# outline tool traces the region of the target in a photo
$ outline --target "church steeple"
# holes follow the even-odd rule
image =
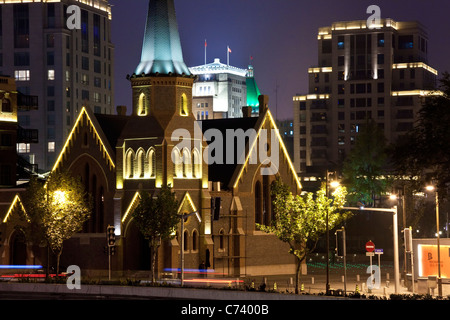
[[[142,50],[141,61],[135,71],[136,76],[158,74],[164,74],[190,75],[189,70],[184,62],[175,11],[174,0],[150,0]]]

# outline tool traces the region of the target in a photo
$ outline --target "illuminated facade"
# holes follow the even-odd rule
[[[27,110],[19,110],[18,117],[20,127],[37,129],[39,133],[39,142],[19,149],[19,153],[32,164],[37,164],[41,172],[50,170],[83,106],[89,107],[96,113],[109,114],[113,113],[114,99],[112,93],[114,89],[113,59],[114,49],[111,39],[111,8],[107,0],[76,0],[26,1],[4,0],[0,2],[0,20],[3,27],[0,30],[1,41],[0,52],[2,59],[0,66],[0,74],[6,74],[15,77],[18,91],[24,94],[36,96],[39,102],[39,108]],[[71,5],[76,5],[81,9],[79,19],[81,29],[68,30],[66,20],[71,16],[66,9]]]
[[[258,113],[258,97],[261,94],[255,80],[253,66],[250,64],[247,70],[224,64],[220,62],[220,59],[216,58],[213,63],[203,65],[190,68],[191,73],[197,76],[197,80],[194,82],[193,91],[193,113],[197,120],[217,119],[226,118],[238,118],[243,116],[242,109],[243,106],[253,106],[252,113],[256,117]]]
[[[376,29],[368,29],[365,21],[336,22],[329,27],[319,28],[318,37],[318,66],[308,68],[309,84],[309,93],[293,97],[294,117],[294,159],[297,172],[304,173],[308,171],[321,174],[328,167],[341,164],[352,148],[359,130],[367,118],[373,118],[383,130],[388,142],[392,142],[412,128],[418,112],[422,105],[423,98],[435,88],[438,72],[428,65],[428,37],[424,27],[419,22],[398,22],[385,18]]]

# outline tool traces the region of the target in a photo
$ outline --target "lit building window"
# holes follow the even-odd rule
[[[55,142],[48,142],[48,152],[55,152]]]
[[[188,116],[188,105],[187,98],[185,94],[182,94],[181,96],[180,115],[184,116]]]
[[[55,70],[48,70],[48,80],[55,80]]]
[[[20,153],[29,153],[30,151],[30,143],[18,143],[17,146],[17,152]]]
[[[15,73],[15,80],[18,81],[29,81],[30,79],[30,70],[16,70]]]

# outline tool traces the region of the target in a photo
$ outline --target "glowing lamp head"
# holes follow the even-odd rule
[[[427,185],[426,188],[427,191],[431,191],[435,190],[435,187],[432,185]]]
[[[337,181],[331,181],[330,186],[333,188],[338,188],[340,185],[341,184]]]
[[[58,204],[64,204],[66,201],[67,200],[67,196],[65,191],[58,190],[54,192],[53,197],[53,201]]]

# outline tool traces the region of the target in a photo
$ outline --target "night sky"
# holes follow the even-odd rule
[[[176,11],[185,62],[188,67],[204,64],[204,42],[207,38],[207,62],[211,63],[215,57],[226,63],[227,58],[226,51],[228,45],[232,51],[230,55],[230,65],[246,69],[252,55],[255,72],[255,78],[262,94],[270,95],[269,105],[274,115],[280,120],[292,117],[292,97],[297,94],[306,94],[308,89],[307,68],[317,65],[317,32],[319,27],[329,26],[335,21],[366,20],[370,15],[366,13],[368,5],[377,4],[381,9],[381,18],[393,18],[397,21],[419,21],[427,28],[429,40],[428,51],[429,65],[441,72],[450,71],[450,0],[379,0],[375,1],[357,0],[224,0],[175,0]],[[148,0],[109,0],[112,5],[112,35],[115,48],[115,105],[127,105],[131,110],[131,89],[125,75],[133,73],[140,60],[143,36],[147,14]],[[278,83],[278,95],[275,94]]]

